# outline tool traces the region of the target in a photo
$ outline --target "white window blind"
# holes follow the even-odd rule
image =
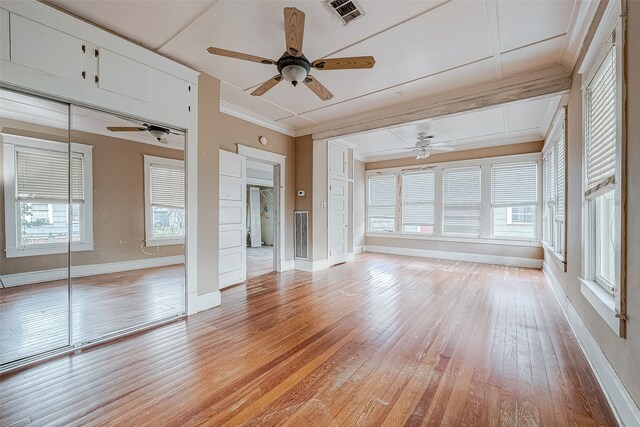
[[[396,193],[396,175],[377,175],[375,176],[370,176],[368,182],[368,225],[370,231],[378,231],[391,232],[395,231]]]
[[[420,228],[434,225],[434,175],[433,171],[426,171],[424,172],[412,173],[402,175],[402,215],[403,231],[424,232],[432,232],[432,230],[424,231]],[[406,229],[412,227],[410,231]]]
[[[615,47],[611,46],[587,87],[586,98],[587,181],[587,195],[606,184],[612,183],[615,172],[616,138],[616,88]]]
[[[184,208],[185,204],[185,177],[184,168],[174,167],[165,165],[151,164],[149,168],[150,174],[151,198],[151,205],[158,207]]]
[[[555,141],[556,153],[557,158],[555,175],[556,177],[556,219],[560,221],[564,221],[565,201],[565,138],[564,125],[561,131]]]
[[[481,217],[481,195],[480,184],[481,174],[479,166],[474,168],[455,169],[451,169],[443,171],[443,212],[444,216],[443,225],[443,233],[450,234],[469,236],[479,236],[481,228],[480,215]]]
[[[524,163],[516,163],[492,165],[491,172],[492,207],[511,207],[527,205],[535,205],[537,202],[537,166],[536,162],[528,162]]]
[[[17,149],[16,154],[16,160],[17,200],[34,200],[67,201],[69,193],[69,167],[72,176],[71,194],[73,201],[84,201],[84,176],[83,155],[79,153],[72,153],[70,163],[67,154],[63,152],[35,149]]]

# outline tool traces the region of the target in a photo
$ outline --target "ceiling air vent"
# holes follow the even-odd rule
[[[345,25],[359,17],[365,14],[363,10],[359,4],[354,0],[327,0],[327,3],[338,16]]]

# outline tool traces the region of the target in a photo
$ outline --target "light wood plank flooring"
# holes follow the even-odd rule
[[[274,247],[264,245],[256,248],[247,247],[247,278],[253,278],[268,273],[273,272],[273,253]]]
[[[131,425],[140,426],[251,425],[326,426],[355,425],[587,426],[616,425],[610,409],[542,273],[537,270],[448,261],[370,254],[362,254],[353,262],[315,273],[295,272],[265,275],[223,292],[222,306],[159,328],[3,376],[1,394],[4,425],[44,424],[67,425]]]

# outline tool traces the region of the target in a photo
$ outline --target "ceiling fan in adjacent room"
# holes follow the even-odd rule
[[[428,158],[433,152],[446,152],[453,151],[454,147],[447,142],[433,142],[434,135],[427,134],[426,132],[420,132],[417,137],[417,140],[413,148],[408,148],[408,150],[412,150],[417,151],[416,155],[416,159],[420,159],[419,160]]]
[[[211,47],[207,49],[209,53],[239,59],[270,65],[276,65],[278,74],[268,80],[252,92],[252,96],[261,96],[284,79],[295,86],[301,81],[325,102],[334,96],[313,76],[309,74],[311,68],[318,70],[336,70],[373,68],[376,60],[371,56],[317,59],[311,62],[302,54],[302,48],[304,33],[305,14],[297,8],[285,7],[284,14],[286,45],[286,51],[277,61],[270,59],[233,51]]]
[[[168,144],[166,138],[169,134],[180,135],[182,134],[174,132],[170,130],[170,129],[155,125],[152,125],[144,123],[142,126],[136,127],[125,127],[115,126],[107,127],[108,130],[112,132],[148,132],[160,142],[164,144]]]

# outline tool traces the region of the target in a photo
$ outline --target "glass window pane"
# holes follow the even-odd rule
[[[156,207],[152,207],[153,225],[153,239],[164,239],[183,238],[185,235],[185,209],[174,208]]]
[[[615,236],[614,195],[614,191],[611,191],[595,199],[596,206],[595,213],[595,229],[596,251],[596,277],[604,280],[614,287],[615,283]]]
[[[492,209],[493,213],[493,235],[499,237],[508,237],[526,239],[531,239],[535,237],[535,205],[530,205],[526,206],[502,207],[495,207]]]

